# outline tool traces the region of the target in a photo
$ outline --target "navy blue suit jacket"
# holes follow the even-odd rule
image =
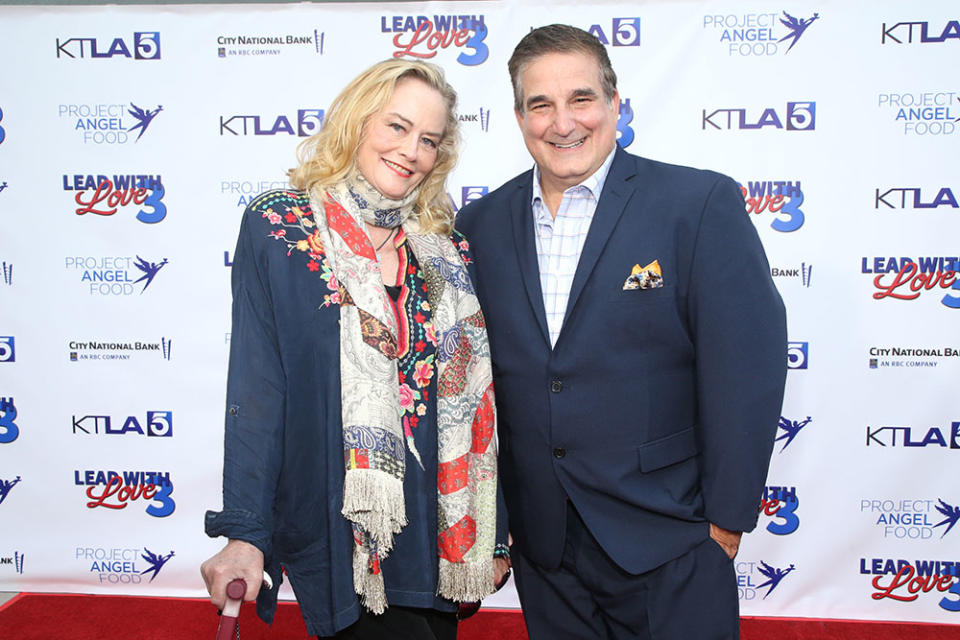
[[[782,401],[786,370],[785,312],[756,231],[745,212],[741,191],[731,179],[716,173],[665,164],[634,156],[618,148],[607,178],[574,277],[562,330],[551,350],[540,284],[531,207],[532,171],[524,173],[461,211],[456,225],[469,239],[476,262],[479,298],[488,323],[497,399],[502,477],[515,544],[531,560],[544,567],[555,568],[561,559],[568,497],[605,551],[627,571],[640,574],[684,553],[707,537],[709,521],[730,530],[750,531],[755,525]],[[633,265],[645,266],[656,259],[663,270],[662,288],[623,290]]]

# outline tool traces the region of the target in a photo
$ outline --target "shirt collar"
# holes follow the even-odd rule
[[[613,148],[597,171],[578,184],[569,188],[564,192],[581,187],[585,188],[593,195],[594,200],[598,201],[604,185],[617,148],[616,143]],[[535,164],[533,171],[533,186],[531,203],[534,204],[539,200],[543,200],[542,192],[540,182],[541,175],[539,166]]]

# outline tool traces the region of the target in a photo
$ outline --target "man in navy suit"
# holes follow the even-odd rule
[[[509,63],[517,121],[536,166],[461,211],[457,226],[467,235],[475,255],[478,294],[488,323],[497,397],[502,478],[509,513],[518,590],[532,640],[636,638],[691,640],[739,638],[738,597],[733,560],[742,534],[755,526],[781,405],[786,371],[786,317],[757,234],[748,218],[738,185],[724,175],[656,162],[628,154],[615,144],[620,97],[605,48],[589,33],[561,24],[533,30],[519,42]]]

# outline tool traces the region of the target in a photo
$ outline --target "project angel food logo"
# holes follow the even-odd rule
[[[800,503],[795,486],[766,486],[760,504],[759,511],[761,523],[766,520],[766,530],[776,535],[788,535],[793,533],[800,527],[800,521],[797,511]]]
[[[138,221],[148,224],[154,224],[162,221],[167,215],[166,205],[162,202],[166,192],[159,174],[129,174],[123,175],[63,174],[62,179],[62,190],[73,194],[76,215],[90,218],[109,217],[114,216],[121,209],[128,211],[136,211],[135,217]]]
[[[317,55],[323,55],[325,44],[325,34],[314,27],[313,32],[301,30],[296,33],[266,34],[249,34],[221,35],[217,37],[217,53],[220,58],[235,57],[275,56],[290,52],[305,52]]]
[[[145,411],[145,420],[134,415],[128,416],[92,415],[72,416],[72,434],[95,435],[114,435],[137,434],[141,436],[156,437],[173,437],[173,422],[172,411]]]
[[[916,301],[923,293],[940,300],[941,305],[951,309],[960,309],[960,280],[957,273],[960,269],[960,256],[921,256],[915,259],[910,257],[861,257],[861,273],[871,275],[874,289],[872,297],[877,300]]]
[[[303,137],[308,137],[318,133],[322,126],[325,112],[322,108],[298,109],[295,116],[289,116],[284,114],[276,115],[245,114],[220,116],[220,135],[249,136],[260,136],[287,135]]]
[[[123,58],[138,60],[157,60],[161,59],[160,32],[133,32],[132,37],[97,38],[82,36],[69,36],[56,39],[56,57],[62,59],[100,59]]]
[[[913,21],[883,22],[881,26],[881,44],[886,45],[923,44],[940,44],[953,42],[960,41],[960,20],[949,20],[943,22]]]
[[[811,416],[807,416],[801,420],[794,420],[788,417],[780,416],[778,423],[778,434],[775,439],[775,443],[780,442],[782,445],[778,453],[782,453],[794,440],[799,434],[801,430],[809,424],[812,420]]]
[[[887,499],[866,498],[860,500],[860,512],[868,517],[884,538],[919,540],[943,539],[954,527],[960,519],[960,501],[951,498],[949,502],[943,498],[931,499],[927,498]]]
[[[702,109],[702,130],[733,130],[742,131],[767,129],[793,131],[813,131],[816,127],[816,101],[798,101],[796,102],[787,102],[785,108],[776,107],[756,108],[734,107],[706,108]]]
[[[170,361],[172,352],[172,340],[162,336],[161,341],[112,341],[93,339],[68,341],[69,360],[73,362],[88,361],[113,361],[122,362],[141,355],[158,356],[164,360]]]
[[[153,582],[165,566],[176,555],[172,549],[165,553],[157,552],[145,547],[106,548],[102,547],[75,547],[75,560],[83,565],[96,579],[99,584],[139,584]]]
[[[749,180],[739,184],[746,206],[747,213],[758,216],[772,217],[769,226],[776,231],[786,233],[798,230],[805,223],[805,214],[801,207],[804,202],[804,194],[800,180],[759,180],[753,181]]]
[[[879,425],[868,425],[866,429],[866,447],[876,447],[928,448],[941,449],[960,450],[960,422],[955,421],[950,425],[923,427]]]
[[[22,477],[18,475],[12,479],[0,478],[0,506],[6,500],[14,487],[22,481]]]
[[[59,104],[58,114],[61,119],[70,125],[84,143],[103,144],[126,144],[138,142],[147,130],[154,119],[164,109],[161,104],[153,108],[143,107],[131,102],[127,104]]]
[[[901,346],[873,346],[868,348],[869,360],[870,369],[887,368],[898,368],[937,367],[941,365],[945,359],[951,359],[955,362],[960,361],[960,345],[954,346],[922,347],[918,346],[905,347]]]
[[[393,58],[409,57],[420,59],[433,59],[440,51],[456,53],[455,61],[464,66],[477,66],[486,61],[489,56],[489,48],[485,41],[488,33],[484,15],[388,15],[380,16],[380,33],[392,35]]]
[[[79,274],[77,279],[92,296],[129,296],[135,293],[143,294],[161,270],[168,262],[167,258],[155,262],[137,255],[133,256],[73,256],[65,258],[65,266],[69,273]]]
[[[123,510],[132,505],[139,506],[145,505],[145,511],[148,515],[159,518],[168,516],[174,512],[176,504],[172,497],[173,487],[169,472],[151,471],[124,471],[119,473],[111,470],[74,470],[74,485],[85,487],[86,505],[90,510],[102,508],[111,511]]]
[[[878,95],[878,108],[883,116],[893,124],[893,130],[901,130],[905,136],[931,136],[952,135],[958,131],[960,120],[960,92],[952,91],[923,91],[919,92],[902,92],[882,93]]]
[[[272,190],[289,188],[289,182],[285,180],[269,180],[250,178],[245,179],[223,178],[220,182],[220,195],[233,206],[244,210],[259,194]]]
[[[871,595],[872,600],[890,600],[903,603],[912,603],[922,597],[936,602],[942,609],[952,612],[960,612],[960,564],[956,561],[933,559],[916,559],[912,561],[904,559],[884,558],[861,558],[859,569],[861,575],[872,576],[870,580],[874,591]]]
[[[751,57],[784,55],[790,52],[797,44],[810,26],[820,18],[820,14],[815,12],[808,16],[783,10],[779,13],[775,12],[731,14],[711,14],[703,16],[703,29],[710,33],[729,56]]]
[[[737,576],[739,600],[744,601],[754,600],[759,596],[765,600],[775,591],[789,574],[796,570],[795,564],[791,563],[785,566],[779,563],[775,564],[766,562],[762,560],[758,562],[737,560],[735,564]]]

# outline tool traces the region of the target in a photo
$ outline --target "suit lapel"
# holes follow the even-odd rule
[[[581,254],[571,287],[564,319],[564,327],[573,310],[613,231],[623,214],[630,199],[637,185],[628,183],[636,173],[634,160],[618,146],[593,217]]]
[[[532,176],[528,179],[522,182],[522,187],[517,189],[511,199],[510,205],[515,247],[520,267],[520,275],[542,335],[549,347],[550,343],[545,313],[534,234],[531,200],[532,196]]]

